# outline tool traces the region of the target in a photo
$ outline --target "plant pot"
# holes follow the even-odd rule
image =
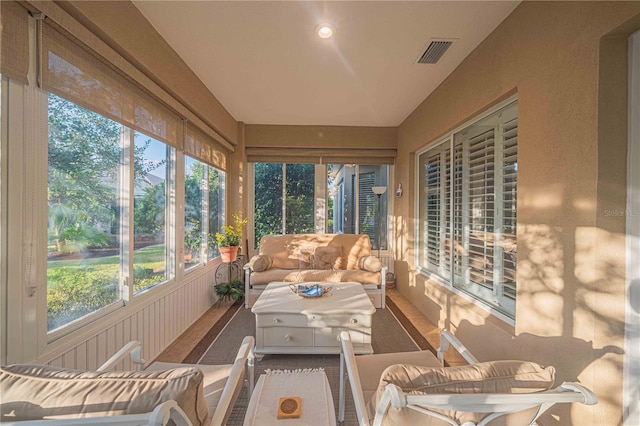
[[[239,247],[240,246],[230,246],[226,247],[219,247],[219,250],[222,262],[229,263],[233,262],[237,259],[237,255]]]

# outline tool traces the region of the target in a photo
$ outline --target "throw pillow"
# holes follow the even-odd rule
[[[312,260],[313,260],[312,265],[313,269],[320,270],[338,270],[342,269],[342,247],[333,245],[331,246],[320,246],[315,248]]]
[[[298,269],[303,270],[307,270],[312,268],[312,257],[315,249],[315,245],[302,245],[297,248],[298,265]]]
[[[256,255],[251,258],[249,264],[250,269],[255,272],[262,272],[267,270],[271,268],[272,264],[272,260],[270,256],[266,255]]]
[[[533,362],[508,360],[487,362],[458,367],[440,367],[436,368],[402,364],[391,365],[382,373],[377,391],[369,403],[376,407],[387,385],[395,384],[405,392],[413,395],[430,394],[512,393],[517,394],[545,391],[554,385],[556,370],[552,367],[543,367]],[[417,421],[429,425],[429,417],[417,414],[412,410],[391,408],[382,424],[413,424]],[[432,409],[432,410],[448,417],[460,424],[470,421],[475,424],[488,414],[462,412]],[[529,424],[536,410],[532,409],[524,412],[510,414],[509,424]]]
[[[363,256],[358,259],[358,268],[364,270],[371,272],[380,272],[382,268],[382,263],[377,257],[373,256]]]
[[[90,417],[148,413],[154,410],[157,405],[168,400],[175,400],[184,411],[194,425],[203,425],[208,414],[203,389],[203,373],[195,367],[184,367],[167,370],[146,372],[118,371],[103,372],[71,370],[43,365],[13,365],[0,368],[0,393],[2,397],[0,404],[0,422],[54,418]]]

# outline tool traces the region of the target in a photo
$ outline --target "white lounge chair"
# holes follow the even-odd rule
[[[531,425],[547,410],[555,404],[579,402],[588,405],[597,404],[597,399],[591,391],[576,383],[564,383],[552,390],[555,370],[551,367],[544,368],[536,364],[523,361],[497,361],[489,363],[481,363],[450,333],[443,331],[437,357],[427,351],[355,356],[349,333],[341,332],[341,370],[338,421],[344,421],[345,399],[345,376],[348,377],[360,426],[391,424],[416,424],[464,426],[487,425],[498,418],[502,424]],[[470,365],[461,367],[443,367],[443,354],[450,346],[454,347]]]
[[[43,425],[53,426],[98,425],[166,425],[170,421],[179,426],[192,426],[195,422],[191,419],[206,420],[208,426],[218,426],[226,423],[248,373],[249,397],[254,384],[253,359],[254,337],[246,336],[232,365],[198,365],[155,362],[146,367],[141,355],[141,343],[134,341],[127,344],[94,372],[83,372],[36,365],[32,366],[24,365],[3,367],[0,371],[0,411],[2,424],[12,424],[18,426]],[[123,406],[135,414],[107,414],[90,417],[92,408],[81,405],[82,395],[72,403],[63,391],[56,394],[57,403],[52,403],[46,396],[37,394],[60,385],[76,394],[75,382],[87,387],[88,399],[103,391],[113,396],[113,400],[102,403],[90,402],[98,412],[113,410],[123,411]],[[120,372],[112,371],[127,357],[136,366],[137,372]],[[11,418],[22,419],[30,417],[35,419],[12,422]],[[29,400],[30,386],[33,386],[33,400]],[[137,384],[145,389],[142,393],[134,388]],[[24,396],[16,395],[18,387]],[[58,413],[64,418],[55,419]],[[147,410],[148,404],[155,404]],[[154,382],[161,382],[159,387]],[[118,387],[114,390],[114,382]]]

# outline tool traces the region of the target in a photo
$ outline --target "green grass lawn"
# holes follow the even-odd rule
[[[70,260],[53,260],[48,262],[47,269],[47,283],[48,329],[51,330],[115,302],[120,299],[119,272],[120,255],[109,256]],[[163,281],[165,277],[164,271],[166,270],[164,245],[153,245],[134,251],[134,294]]]

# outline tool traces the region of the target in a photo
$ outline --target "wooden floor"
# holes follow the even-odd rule
[[[207,334],[213,325],[217,323],[232,306],[231,302],[217,302],[199,319],[156,358],[156,361],[173,362],[183,362],[196,346]],[[387,296],[399,307],[407,318],[411,323],[429,343],[434,348],[439,347],[440,331],[437,326],[427,320],[421,312],[413,305],[396,289],[388,289],[386,292]],[[454,352],[445,355],[446,362],[450,365],[462,365],[466,363]]]

